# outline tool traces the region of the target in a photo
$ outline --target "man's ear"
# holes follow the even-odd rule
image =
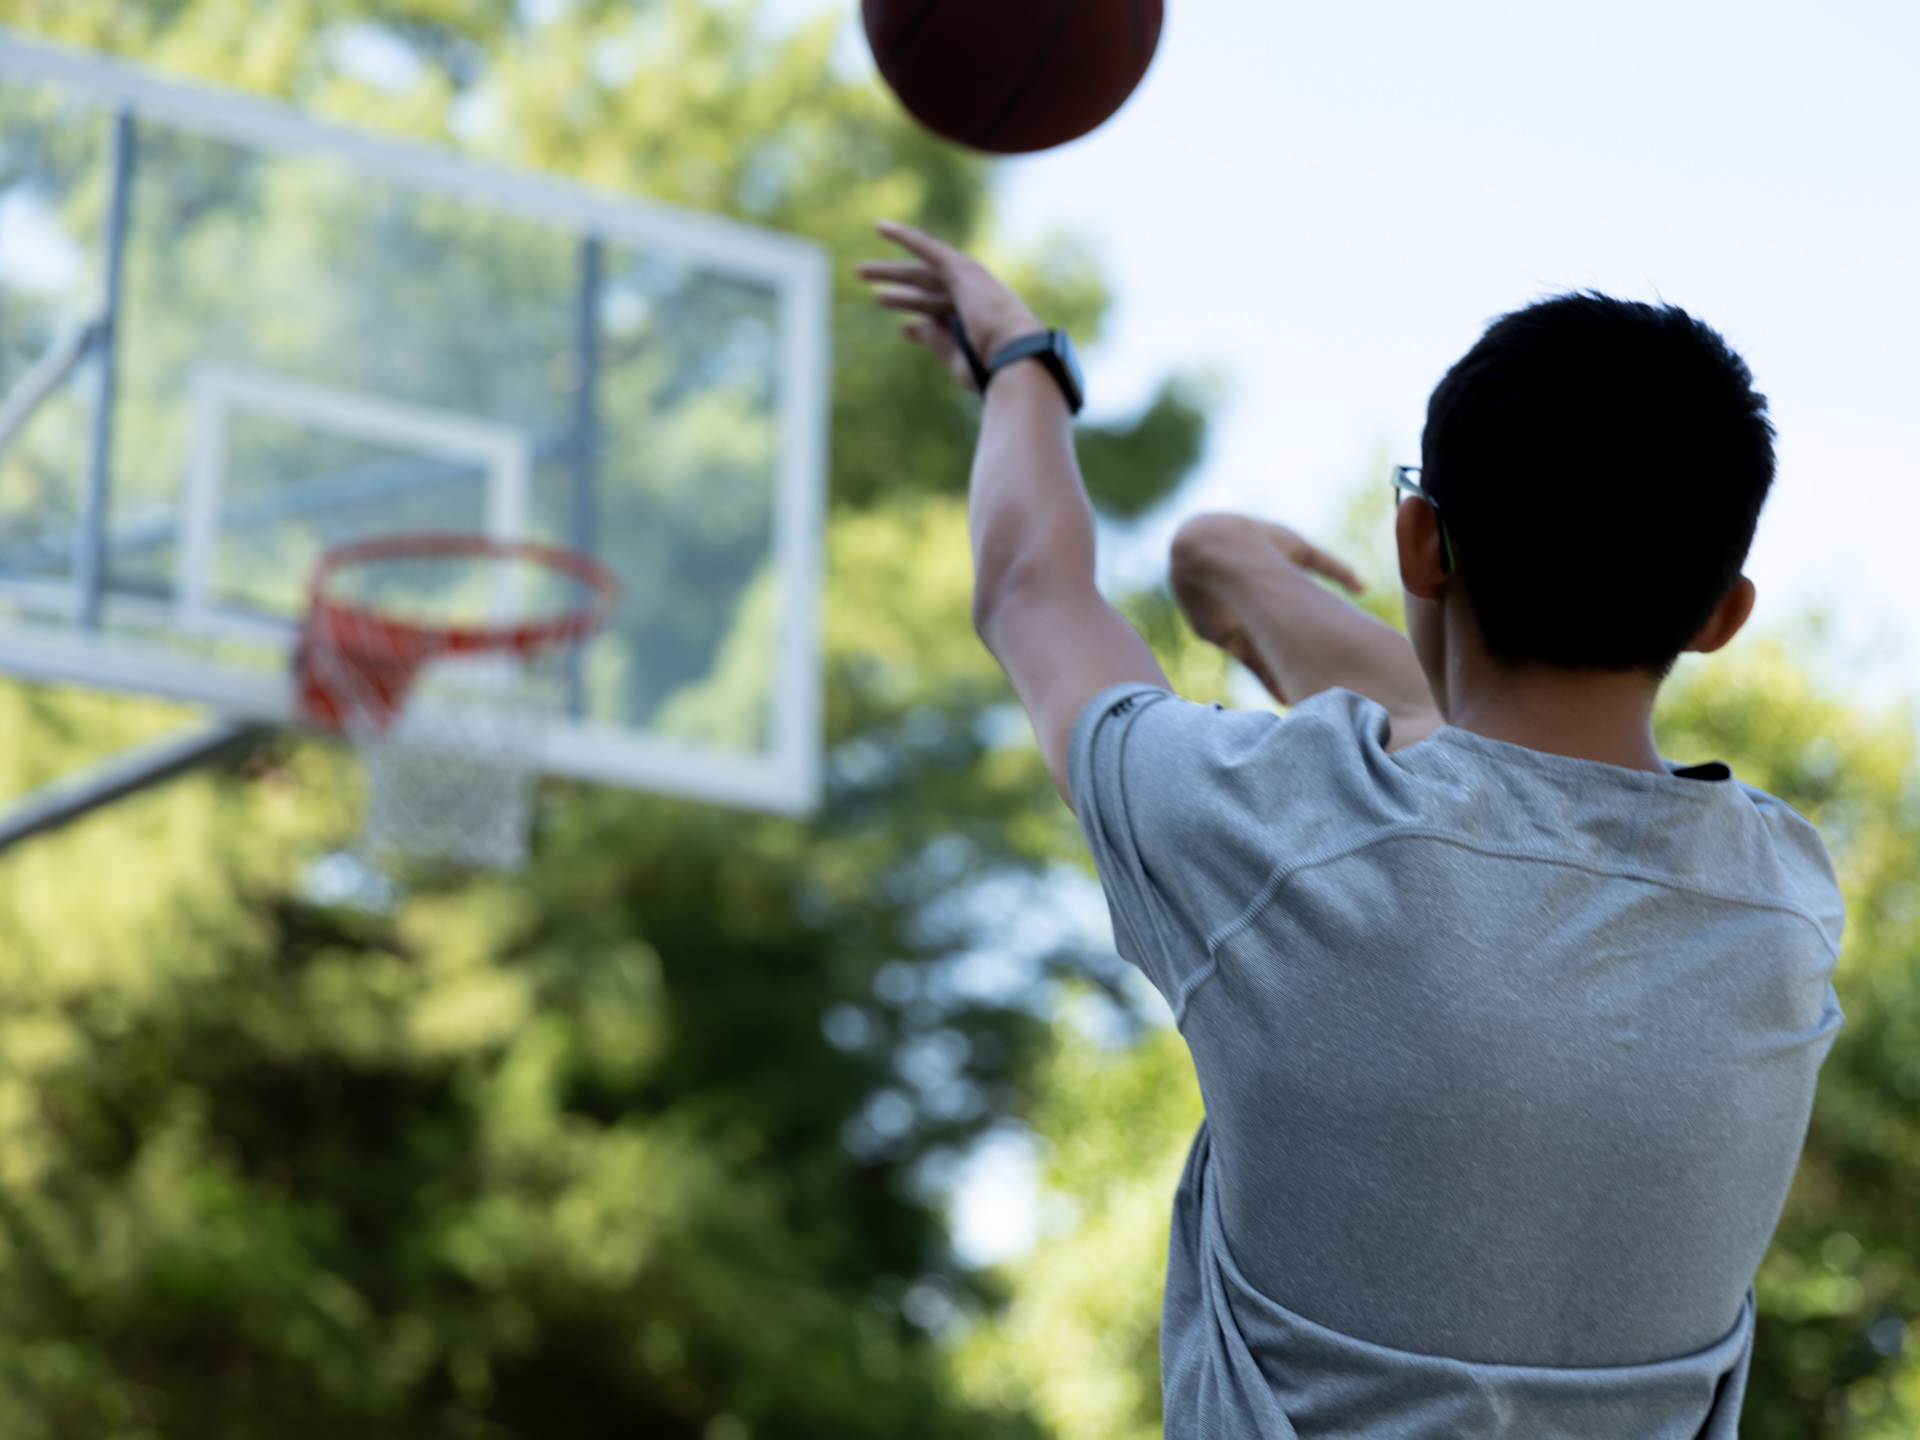
[[[1734,638],[1750,617],[1756,598],[1756,589],[1753,582],[1743,574],[1724,593],[1706,622],[1684,648],[1688,652],[1711,653],[1721,648]]]
[[[1403,586],[1407,592],[1424,599],[1437,599],[1447,577],[1437,513],[1426,500],[1410,496],[1402,501],[1397,512],[1395,527],[1400,572]]]

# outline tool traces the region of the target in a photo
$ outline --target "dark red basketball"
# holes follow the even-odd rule
[[[1090,132],[1117,111],[1142,79],[1156,50],[1163,19],[1163,0],[863,0],[864,27],[881,74],[910,113],[934,132],[974,148],[995,153],[1023,153],[1051,148]]]

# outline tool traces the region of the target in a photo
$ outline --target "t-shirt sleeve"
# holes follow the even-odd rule
[[[1208,934],[1242,908],[1259,882],[1245,864],[1244,845],[1237,843],[1246,801],[1231,782],[1231,754],[1247,754],[1280,722],[1270,713],[1195,705],[1156,687],[1135,684],[1110,688],[1086,704],[1077,720],[1069,750],[1069,780],[1074,806],[1106,894],[1119,952],[1143,971],[1178,1014],[1208,965]]]
[[[1212,969],[1212,943],[1258,898],[1281,867],[1309,859],[1326,846],[1350,843],[1356,828],[1405,818],[1404,776],[1384,750],[1388,716],[1376,703],[1344,690],[1325,691],[1294,707],[1284,719],[1264,710],[1232,710],[1185,701],[1163,689],[1138,683],[1109,688],[1089,701],[1077,719],[1070,746],[1068,776],[1074,806],[1105,890],[1120,953],[1144,972],[1181,1017],[1187,997]]]

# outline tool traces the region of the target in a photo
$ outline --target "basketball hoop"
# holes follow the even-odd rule
[[[314,571],[296,666],[297,702],[308,721],[351,738],[365,767],[369,803],[362,844],[373,859],[400,858],[474,868],[513,869],[526,862],[542,740],[548,723],[563,712],[578,682],[581,647],[609,620],[620,589],[612,574],[587,554],[552,546],[459,534],[409,534],[349,543],[327,551]]]

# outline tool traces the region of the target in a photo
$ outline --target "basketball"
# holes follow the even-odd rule
[[[1056,147],[1090,132],[1117,111],[1143,78],[1157,47],[1163,20],[1162,0],[863,0],[863,24],[880,72],[910,114],[935,133],[978,150],[1003,154],[1024,153]]]

